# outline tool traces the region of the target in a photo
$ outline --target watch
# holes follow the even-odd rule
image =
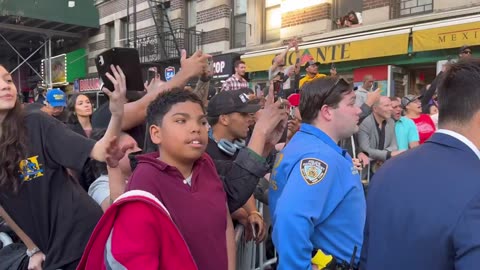
[[[36,247],[32,249],[27,249],[26,252],[27,256],[30,257],[31,257],[40,252],[40,249],[37,247]]]

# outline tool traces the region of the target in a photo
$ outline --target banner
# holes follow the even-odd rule
[[[480,22],[472,22],[468,23],[448,26],[416,31],[413,32],[413,51],[416,52],[455,48],[459,48],[465,45],[473,46],[480,45]]]

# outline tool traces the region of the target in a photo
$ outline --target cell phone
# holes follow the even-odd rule
[[[331,69],[336,69],[335,63],[332,62],[331,65]]]
[[[295,119],[295,109],[292,105],[290,108],[289,115],[289,119]]]
[[[372,86],[372,90],[376,90],[378,87],[378,82],[374,82]]]
[[[208,61],[209,71],[212,73],[210,74],[214,74],[214,62],[212,58],[209,58]]]
[[[103,87],[105,87],[111,91],[114,91],[114,85],[106,75],[108,71],[112,76],[111,65],[120,66],[126,77],[126,86],[128,91],[144,91],[144,84],[142,79],[141,68],[139,58],[139,54],[137,50],[133,48],[112,48],[103,52],[96,57],[95,61],[98,73],[103,83]]]

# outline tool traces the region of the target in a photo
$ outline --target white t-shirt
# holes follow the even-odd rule
[[[283,90],[291,89],[291,81],[289,75],[290,72],[293,71],[294,66],[290,66],[286,67],[283,67],[283,71],[281,67],[277,67],[273,72],[270,70],[269,71],[269,80],[272,80],[279,72],[283,72],[285,76],[288,76],[288,79],[284,82],[283,86]]]
[[[97,204],[101,205],[102,202],[109,197],[110,193],[109,184],[109,180],[108,175],[102,175],[96,179],[90,186],[88,191],[88,195],[94,199]]]

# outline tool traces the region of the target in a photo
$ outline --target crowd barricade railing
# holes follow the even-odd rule
[[[276,252],[274,252],[275,256],[271,259],[267,259],[266,254],[266,245],[264,241],[257,245],[254,241],[245,242],[245,228],[241,225],[237,225],[235,229],[235,239],[237,247],[237,259],[236,263],[237,265],[236,270],[259,270],[270,269],[270,266],[276,263],[277,259]],[[264,216],[265,211],[263,203],[256,200],[257,208],[260,213]],[[271,222],[266,222],[266,228],[267,232],[271,224],[268,224]]]

